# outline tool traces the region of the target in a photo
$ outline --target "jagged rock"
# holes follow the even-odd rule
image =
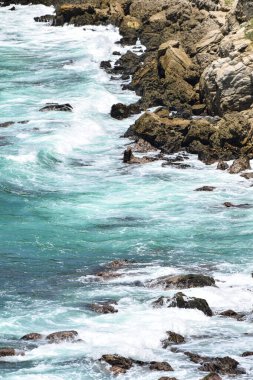
[[[144,140],[140,138],[136,142],[133,146],[133,151],[140,153],[147,153],[151,151],[156,151],[156,147],[155,149],[151,144]]]
[[[119,58],[115,63],[115,65],[113,71],[115,73],[119,73],[127,75],[133,75],[141,61],[141,57],[133,52],[129,50]]]
[[[30,341],[30,340],[34,341],[43,339],[43,335],[39,333],[30,333],[28,334],[27,334],[20,338],[21,340],[25,340]]]
[[[15,6],[14,6],[10,8],[10,11],[15,11],[16,10]]]
[[[90,305],[90,309],[95,312],[101,314],[108,314],[117,313],[118,311],[115,307],[108,302],[101,304],[97,304],[95,303]]]
[[[189,357],[192,362],[200,364],[199,370],[214,373],[224,374],[227,375],[237,375],[245,373],[246,372],[242,369],[238,368],[239,363],[235,360],[227,356],[225,357],[210,357],[200,356],[200,355],[189,352],[185,352],[185,355]]]
[[[141,111],[140,107],[138,104],[134,104],[126,105],[121,103],[117,103],[117,104],[112,105],[110,115],[114,118],[120,120],[127,118]]]
[[[112,68],[112,65],[110,60],[105,60],[107,61],[101,61],[100,66],[100,68],[107,70]]]
[[[191,288],[209,286],[213,286],[215,285],[215,281],[212,277],[199,274],[184,274],[182,275],[175,275],[163,276],[157,279],[151,281],[150,284],[152,286],[162,285],[165,289],[180,289]]]
[[[165,297],[162,296],[160,297],[156,300],[152,302],[152,306],[155,308],[158,308],[164,306],[166,300]]]
[[[242,177],[249,180],[252,179],[253,179],[253,172],[246,172],[248,173],[244,173],[240,175]]]
[[[218,170],[222,170],[224,171],[228,169],[229,167],[228,163],[227,163],[223,161],[219,161],[217,167]]]
[[[199,188],[198,188],[194,191],[200,191],[211,192],[217,188],[213,186],[204,186]]]
[[[36,17],[34,17],[34,21],[37,22],[46,22],[53,23],[53,22],[55,18],[55,16],[53,15],[47,14],[42,16]]]
[[[77,339],[78,333],[79,332],[72,330],[68,331],[60,331],[52,333],[46,336],[46,340],[50,341],[52,343],[58,343],[64,341],[68,341],[72,342]]]
[[[156,160],[158,159],[155,157],[143,156],[145,157],[138,157],[134,156],[133,152],[131,147],[128,147],[124,152],[123,158],[123,162],[129,164],[143,164],[152,162]]]
[[[112,366],[111,367],[112,372],[117,373],[124,373],[128,370],[133,366],[133,360],[131,359],[129,359],[119,355],[114,354],[116,355],[105,354],[104,356],[103,354],[100,360],[100,361],[104,361]]]
[[[175,307],[187,309],[197,309],[201,311],[206,315],[208,316],[212,316],[213,314],[206,300],[201,298],[192,297],[188,297],[184,294],[181,292],[175,294],[172,298],[167,301],[169,303],[168,307]]]
[[[231,165],[229,169],[229,173],[234,174],[240,173],[242,171],[249,169],[251,169],[250,162],[249,158],[245,156],[246,157],[241,157],[235,160],[232,165]]]
[[[167,331],[166,333],[168,337],[162,341],[162,347],[166,349],[169,346],[173,344],[180,344],[185,343],[185,340],[183,336],[174,332],[170,331]]]
[[[169,363],[165,362],[163,362],[151,361],[150,364],[149,368],[150,370],[163,371],[173,371],[173,369]]]
[[[120,25],[119,30],[120,33],[123,37],[120,42],[123,44],[131,45],[135,44],[138,38],[140,29],[141,29],[142,25],[142,24],[139,18],[128,15],[123,18],[123,19]]]
[[[244,22],[253,18],[253,1],[251,0],[239,0],[241,1],[236,1],[236,5],[235,12],[236,17],[239,21],[240,22]]]
[[[43,112],[52,111],[59,111],[72,112],[73,108],[70,104],[67,103],[67,104],[50,103],[40,109],[39,111]]]

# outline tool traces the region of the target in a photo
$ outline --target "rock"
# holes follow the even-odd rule
[[[206,105],[204,104],[196,104],[192,106],[192,111],[193,115],[200,116],[198,115],[203,115],[204,111],[205,113]]]
[[[205,186],[198,188],[194,191],[200,191],[211,192],[216,189],[216,187],[210,186]]]
[[[206,300],[201,298],[191,297],[187,297],[184,293],[180,292],[174,295],[171,299],[168,299],[169,306],[167,307],[175,307],[187,309],[197,309],[203,312],[204,314],[208,316],[212,316],[213,314]]]
[[[147,153],[151,151],[156,151],[156,150],[151,144],[141,138],[137,140],[133,147],[133,151],[140,153]]]
[[[112,68],[112,65],[110,60],[105,60],[107,61],[101,61],[100,66],[100,68],[107,70]]]
[[[183,336],[174,332],[170,331],[167,331],[166,333],[168,337],[162,341],[162,347],[166,349],[169,346],[173,344],[180,344],[185,343],[185,340]]]
[[[60,331],[52,333],[46,336],[46,340],[48,340],[52,343],[58,343],[64,341],[72,342],[77,339],[78,333],[79,332],[72,330],[68,331]]]
[[[236,174],[241,172],[242,171],[249,169],[251,169],[250,162],[249,158],[247,157],[241,157],[237,159],[236,159],[230,167],[228,171],[229,171],[230,174]]]
[[[127,118],[137,113],[141,112],[141,109],[139,105],[137,104],[135,104],[125,105],[121,103],[117,103],[117,104],[112,105],[110,115],[114,118],[120,120]]]
[[[42,16],[36,17],[34,17],[34,21],[37,22],[50,22],[48,23],[52,24],[55,18],[55,16],[53,15],[47,14]]]
[[[141,57],[138,55],[129,50],[124,54],[115,62],[115,66],[114,67],[113,72],[117,74],[131,75],[135,72],[141,61]]]
[[[242,177],[249,180],[252,179],[253,179],[253,172],[246,172],[248,173],[244,173],[240,175]]]
[[[20,338],[21,340],[25,340],[30,341],[30,340],[34,341],[43,339],[43,335],[39,333],[30,333],[28,334],[27,334]]]
[[[175,377],[171,378],[173,377],[169,377],[165,376],[166,377],[162,377],[157,380],[177,380]]]
[[[11,348],[0,348],[0,357],[15,356],[16,354],[16,353],[15,349]]]
[[[149,368],[150,370],[163,371],[174,371],[170,364],[166,362],[161,362],[151,361],[150,364]]]
[[[105,281],[108,280],[109,280],[120,277],[122,275],[116,272],[109,272],[103,271],[101,272],[96,273],[96,276]]]
[[[103,304],[97,304],[95,303],[90,305],[90,309],[95,312],[101,314],[108,314],[117,313],[118,311],[117,309],[108,302],[107,302]]]
[[[152,302],[152,306],[155,308],[158,308],[164,306],[165,302],[165,297],[162,296],[160,297],[156,300]]]
[[[245,352],[240,356],[244,357],[253,356],[253,351],[247,351]]]
[[[48,104],[39,110],[39,111],[43,112],[52,111],[59,111],[72,112],[73,108],[70,104],[67,103],[67,104],[50,103]]]
[[[218,170],[222,170],[224,171],[228,169],[229,167],[229,166],[226,162],[222,161],[219,161],[217,167]]]
[[[200,356],[200,355],[189,352],[185,352],[185,355],[189,357],[192,362],[200,364],[199,370],[208,372],[221,374],[228,375],[237,375],[245,373],[246,372],[242,369],[238,368],[239,363],[235,360],[227,356],[225,357],[208,357]]]
[[[242,320],[242,318],[246,315],[242,313],[238,313],[233,310],[225,310],[225,311],[220,313],[220,315],[224,317],[228,317],[233,318],[237,320]]]
[[[133,152],[131,147],[128,147],[124,152],[123,158],[123,162],[129,164],[143,164],[152,162],[156,160],[158,159],[154,157],[145,156],[143,157],[138,157],[134,156]]]
[[[8,122],[0,123],[0,128],[6,128],[16,123],[13,122],[12,121]]]
[[[124,373],[128,370],[133,366],[133,360],[131,359],[126,358],[122,356],[115,354],[113,355],[107,354],[102,356],[99,361],[104,361],[112,366],[111,367],[112,372],[117,373]]]
[[[151,286],[154,286],[161,285],[166,289],[180,289],[191,288],[209,286],[213,286],[215,285],[215,281],[212,277],[199,274],[185,274],[181,275],[177,275],[163,276],[150,282]]]
[[[225,202],[223,205],[228,208],[249,208],[253,207],[251,205],[246,203],[247,204],[240,204],[236,205],[230,202]]]
[[[222,379],[217,373],[211,372],[213,373],[210,373],[206,376],[203,378],[201,379],[204,380],[222,380]]]
[[[132,15],[126,15],[123,19],[120,25],[119,30],[120,34],[124,37],[121,40],[121,44],[134,45],[138,39],[140,28],[141,30],[142,24],[139,18],[131,16]]]
[[[126,266],[130,265],[132,262],[126,259],[117,259],[119,260],[114,260],[106,264],[105,267],[109,269],[119,269]]]
[[[16,10],[15,6],[14,6],[10,8],[10,11],[15,11]]]

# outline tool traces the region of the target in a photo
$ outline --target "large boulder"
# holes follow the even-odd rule
[[[43,335],[39,333],[29,333],[20,338],[22,340],[31,341],[29,340],[34,341],[43,339]]]
[[[79,333],[73,330],[69,330],[71,331],[60,331],[52,333],[46,336],[46,340],[50,341],[52,343],[59,343],[63,341],[73,342],[77,338],[78,334]]]

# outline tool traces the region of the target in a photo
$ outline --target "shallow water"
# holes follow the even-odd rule
[[[184,170],[161,166],[161,161],[137,167],[122,164],[122,153],[128,141],[120,137],[134,120],[116,121],[109,116],[111,104],[121,101],[129,103],[137,99],[131,92],[121,92],[120,81],[113,81],[99,68],[100,60],[113,58],[112,51],[125,51],[114,43],[119,40],[118,31],[111,27],[75,28],[71,26],[55,27],[34,22],[33,17],[54,11],[43,6],[16,6],[17,10],[12,12],[5,8],[0,8],[0,122],[15,121],[15,125],[0,129],[0,223],[1,251],[0,346],[11,346],[26,350],[26,355],[0,360],[0,378],[11,380],[66,379],[70,380],[109,379],[111,374],[96,361],[103,353],[116,353],[144,360],[167,360],[176,371],[172,374],[180,380],[195,380],[204,376],[184,356],[162,349],[160,340],[165,337],[165,331],[172,330],[187,336],[187,343],[181,348],[208,355],[232,355],[248,372],[240,379],[252,379],[253,369],[251,358],[241,358],[240,353],[252,349],[253,333],[251,319],[241,322],[216,316],[210,318],[196,310],[168,309],[152,309],[150,302],[162,295],[173,295],[175,291],[143,287],[145,281],[170,273],[199,272],[213,275],[219,287],[185,290],[186,294],[206,298],[214,312],[230,309],[248,312],[252,310],[253,280],[251,276],[253,236],[252,209],[225,208],[221,205],[226,201],[253,204],[251,181],[215,170],[215,166],[205,166],[192,155],[188,161],[192,168]],[[83,341],[76,343],[29,345],[17,340],[28,332],[37,331],[45,334],[62,329],[76,329]],[[117,258],[135,259],[136,263],[129,269],[121,270],[123,276],[107,282],[95,281],[94,272],[102,269],[103,264]],[[94,315],[87,307],[88,303],[108,299],[118,300],[118,313],[110,315]],[[166,374],[153,372],[140,368],[133,368],[121,379],[154,380]],[[38,110],[48,102],[69,103],[73,106],[73,113],[55,112],[42,113]],[[195,188],[210,184],[218,188],[212,193],[194,192]],[[23,125],[17,121],[29,121]]]

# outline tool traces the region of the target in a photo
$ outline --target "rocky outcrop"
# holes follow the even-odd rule
[[[162,341],[162,347],[166,349],[167,347],[172,345],[175,344],[180,344],[185,343],[185,338],[181,335],[177,333],[171,331],[167,331],[166,334],[167,334],[167,338],[163,340]]]
[[[249,158],[246,156],[242,157],[241,157],[235,160],[232,165],[231,165],[229,169],[229,173],[233,174],[237,174],[248,169],[251,169],[250,162]]]
[[[235,360],[227,356],[225,357],[208,357],[200,356],[200,355],[189,352],[185,352],[185,355],[189,357],[189,358],[192,362],[200,364],[199,370],[202,371],[227,375],[235,375],[244,374],[245,370],[238,368],[239,363]]]
[[[39,111],[44,112],[53,111],[57,111],[72,112],[73,108],[70,104],[66,103],[68,104],[49,103],[45,105],[47,106],[42,107]]]
[[[43,339],[43,335],[39,333],[30,333],[28,334],[27,334],[20,338],[22,340],[30,341],[34,341]]]
[[[93,311],[99,314],[108,314],[117,313],[118,311],[110,302],[107,302],[103,303],[95,303],[91,304],[89,308]]]
[[[167,300],[168,306],[169,307],[176,307],[186,309],[197,309],[201,311],[206,315],[208,316],[212,316],[213,314],[206,300],[204,299],[193,297],[188,297],[184,294],[181,292],[175,294],[172,298]]]
[[[176,275],[164,276],[157,279],[153,280],[150,282],[150,286],[163,286],[165,290],[166,289],[182,289],[200,287],[209,286],[213,286],[215,285],[215,281],[212,277],[199,274],[184,274],[182,275]]]
[[[138,104],[134,104],[126,105],[121,103],[117,103],[117,104],[112,105],[110,114],[111,114],[112,117],[116,119],[121,120],[128,117],[138,113],[140,113],[141,110],[139,105]]]

